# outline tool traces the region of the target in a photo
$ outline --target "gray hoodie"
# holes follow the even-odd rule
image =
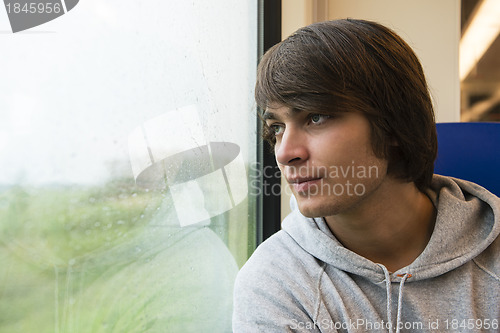
[[[373,262],[345,248],[336,240],[322,218],[305,218],[296,208],[283,222],[282,229],[260,245],[239,273],[235,284],[233,323],[233,332],[469,332],[500,332],[500,199],[476,184],[461,180],[435,175],[428,194],[438,211],[435,228],[427,247],[413,263],[391,274],[383,265]]]

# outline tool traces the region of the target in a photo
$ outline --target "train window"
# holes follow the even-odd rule
[[[257,5],[255,1],[212,0],[178,1],[85,0],[73,2],[71,9],[51,21],[23,31],[11,33],[7,14],[0,13],[2,55],[0,61],[0,284],[0,332],[231,332],[232,292],[235,275],[255,247],[258,217],[250,179],[255,178],[257,133],[253,97],[253,90],[257,59]]]

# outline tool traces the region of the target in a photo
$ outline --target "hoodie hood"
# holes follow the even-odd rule
[[[425,249],[413,263],[395,272],[391,278],[392,282],[404,280],[411,282],[436,277],[454,269],[473,259],[484,251],[497,237],[500,233],[500,199],[485,189],[473,183],[458,179],[435,175],[430,188],[427,194],[433,202],[437,210],[436,222],[432,236]],[[375,282],[388,281],[387,272],[384,267],[356,254],[342,246],[334,237],[323,218],[305,218],[292,203],[293,212],[283,221],[283,230],[289,234],[305,251],[322,261],[346,272],[363,276]]]

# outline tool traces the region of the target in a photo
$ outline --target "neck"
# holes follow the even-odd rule
[[[429,198],[417,189],[414,183],[401,183],[394,180],[389,184],[384,184],[385,188],[380,188],[362,203],[346,212],[325,218],[330,229],[339,241],[348,249],[374,262],[382,264],[393,272],[412,263],[422,252],[428,243],[434,227],[435,217],[435,209]]]

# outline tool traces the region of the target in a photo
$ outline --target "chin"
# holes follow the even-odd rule
[[[299,198],[298,203],[298,208],[302,215],[309,218],[321,218],[327,216],[335,215],[335,211],[336,211],[335,207],[331,203],[327,204],[323,203],[324,204],[313,202],[309,202],[312,200],[304,200],[306,199],[300,200]]]

